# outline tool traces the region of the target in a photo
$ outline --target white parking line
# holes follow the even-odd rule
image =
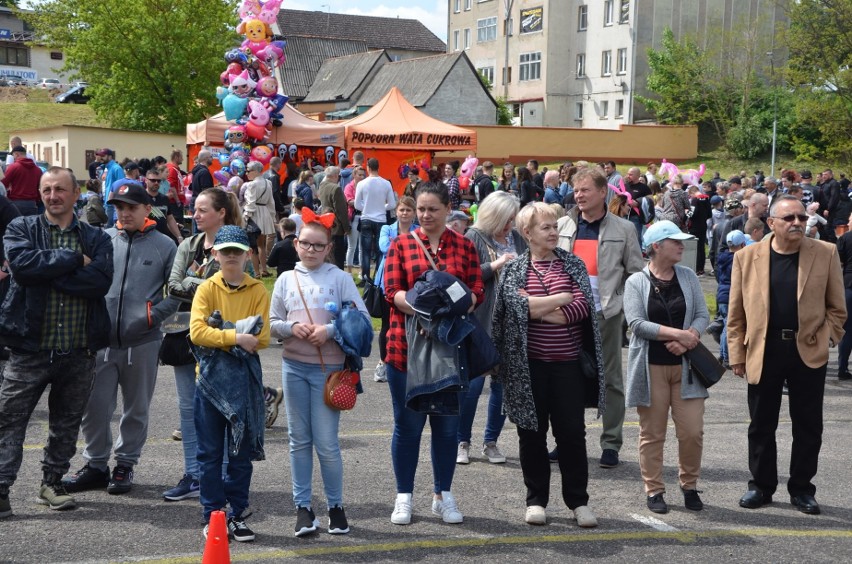
[[[629,515],[634,519],[656,530],[664,532],[676,532],[678,529],[669,525],[662,521],[653,517],[636,514]]]

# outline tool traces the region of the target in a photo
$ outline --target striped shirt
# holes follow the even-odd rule
[[[86,320],[87,316],[87,302],[84,298],[67,294],[56,289],[52,284],[48,294],[41,337],[40,350],[54,350],[67,352],[75,348],[83,348],[87,346]],[[51,240],[51,249],[68,249],[82,254],[82,249],[78,221],[75,217],[71,224],[64,230],[48,221]]]
[[[552,261],[531,261],[527,274],[526,291],[532,296],[546,296],[570,291],[575,296],[571,303],[560,308],[568,321],[568,325],[557,325],[530,319],[528,327],[528,358],[538,360],[555,362],[574,360],[578,359],[582,343],[582,332],[581,321],[588,316],[589,306],[579,286],[564,270],[564,263],[559,259]]]

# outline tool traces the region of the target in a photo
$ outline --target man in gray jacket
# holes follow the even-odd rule
[[[158,368],[158,353],[162,338],[160,327],[162,321],[177,310],[178,302],[172,298],[164,298],[164,287],[167,283],[176,252],[175,243],[156,229],[156,222],[148,218],[151,208],[146,192],[141,183],[128,179],[112,191],[109,204],[116,206],[118,220],[116,226],[106,231],[113,243],[115,276],[106,298],[111,324],[109,346],[97,352],[94,382],[81,427],[85,444],[83,455],[86,465],[63,482],[67,491],[75,492],[106,487],[109,494],[122,494],[131,490],[134,467],[137,463],[147,436],[149,409],[154,390]],[[122,406],[118,437],[114,451],[116,465],[110,477],[108,464],[113,444],[110,422],[116,406],[117,391],[121,388]]]
[[[624,283],[631,274],[639,271],[645,266],[633,224],[609,212],[606,207],[607,179],[597,169],[585,168],[577,172],[573,178],[575,206],[559,222],[559,246],[581,258],[586,265],[590,278],[601,335],[606,387],[606,407],[603,417],[603,430],[600,441],[602,452],[600,467],[613,468],[619,464],[618,454],[623,442],[622,429],[625,413],[625,405],[621,350],[622,346],[623,302]]]

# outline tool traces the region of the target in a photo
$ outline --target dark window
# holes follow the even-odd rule
[[[61,52],[51,52],[49,57],[53,60],[62,60],[63,58],[63,53]]]

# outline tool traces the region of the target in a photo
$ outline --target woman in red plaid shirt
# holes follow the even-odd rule
[[[438,268],[456,276],[472,290],[475,305],[482,302],[484,292],[478,255],[472,241],[446,228],[446,218],[451,210],[448,188],[430,173],[430,182],[422,182],[416,191],[416,211],[420,227],[409,233],[401,234],[392,244],[388,252],[385,269],[385,295],[392,305],[386,357],[388,382],[391,393],[394,413],[394,430],[391,447],[392,460],[397,483],[397,498],[391,519],[392,523],[402,525],[409,524],[411,519],[411,501],[422,433],[427,417],[430,421],[432,462],[435,488],[431,511],[448,523],[462,523],[463,517],[450,490],[456,464],[456,438],[459,416],[428,416],[405,407],[405,395],[407,375],[407,345],[405,327],[405,316],[415,314],[405,299],[406,291],[412,287],[420,275],[432,267],[416,238],[420,239]]]

